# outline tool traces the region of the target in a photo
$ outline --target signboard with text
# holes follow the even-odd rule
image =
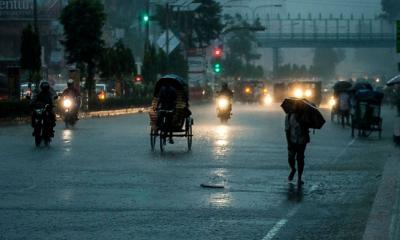
[[[33,18],[33,8],[34,10],[33,0],[0,0],[0,20],[24,20]],[[37,0],[37,4],[38,16],[39,19],[49,19],[58,18],[62,8],[62,0]]]

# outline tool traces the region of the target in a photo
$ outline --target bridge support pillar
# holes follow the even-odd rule
[[[279,60],[280,62],[279,57],[280,59],[279,52],[279,48],[273,48],[272,51],[273,53],[272,54],[273,70],[273,76],[276,77],[277,75],[277,73],[279,65]]]

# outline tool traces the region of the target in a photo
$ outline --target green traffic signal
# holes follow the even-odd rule
[[[150,19],[148,15],[146,14],[144,15],[143,16],[143,22],[147,23]]]
[[[222,69],[221,68],[221,64],[220,63],[216,63],[215,65],[214,63],[214,72],[216,73],[220,73]]]

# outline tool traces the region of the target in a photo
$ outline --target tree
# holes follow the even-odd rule
[[[143,59],[142,72],[144,83],[149,83],[154,84],[157,80],[157,75],[160,71],[159,66],[159,60],[157,54],[156,49],[153,45],[149,45],[149,47],[145,48],[145,51]]]
[[[87,76],[85,86],[88,92],[89,98],[92,98],[95,84],[94,79],[96,63],[98,61],[103,48],[102,31],[106,17],[104,11],[104,7],[100,0],[70,0],[67,6],[63,9],[60,17],[60,21],[64,28],[64,39],[63,43],[68,54],[67,59],[70,64],[75,63],[79,66],[82,66],[81,70],[85,69]]]
[[[125,95],[128,91],[128,87],[133,77],[136,72],[135,60],[132,53],[131,49],[127,48],[121,40],[119,40],[110,48],[104,48],[103,53],[98,65],[103,77],[110,77],[114,78],[116,82],[116,88],[118,97],[122,95],[124,91]]]
[[[35,75],[38,76],[40,72],[41,66],[41,47],[39,37],[37,33],[33,31],[32,25],[28,25],[27,27],[23,29],[22,34],[21,40],[20,55],[21,53],[20,62],[21,68],[29,71],[29,82],[36,82],[36,86],[38,86],[37,81],[40,79],[38,78],[33,79]]]
[[[234,77],[242,76],[252,78],[260,78],[265,74],[261,66],[255,66],[252,61],[259,59],[260,55],[255,53],[256,41],[254,33],[251,29],[252,27],[257,26],[258,22],[252,25],[245,21],[240,15],[236,15],[235,17],[225,16],[225,19],[228,23],[230,31],[228,35],[228,39],[225,45],[229,50],[224,52],[226,52],[226,56],[223,62],[224,75]]]
[[[180,37],[182,41],[190,47],[205,47],[210,44],[211,41],[218,38],[223,29],[221,18],[222,7],[219,3],[213,0],[196,0],[195,3],[199,3],[201,4],[194,12],[186,11],[172,11],[172,9],[167,10],[164,6],[158,6],[156,11],[155,18],[159,23],[162,29],[169,28]]]
[[[209,45],[210,41],[214,39],[218,38],[224,27],[221,21],[221,15],[222,9],[221,5],[217,2],[213,0],[196,0],[195,3],[201,3],[200,8],[196,9],[193,20],[193,27],[194,31],[197,35],[196,40],[200,48]]]
[[[381,0],[382,10],[386,13],[389,20],[392,21],[398,19],[400,16],[400,5],[398,0]]]
[[[333,78],[335,76],[336,68],[339,63],[344,60],[345,56],[345,52],[342,50],[337,50],[330,48],[318,48],[314,50],[313,65],[311,71],[313,75],[321,78],[325,80],[329,80]]]

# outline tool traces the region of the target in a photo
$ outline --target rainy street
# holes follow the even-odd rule
[[[220,124],[215,114],[215,107],[209,103],[192,107],[194,121],[193,132],[193,150],[187,153],[186,139],[175,139],[175,145],[167,145],[165,153],[161,154],[157,143],[155,153],[150,151],[149,130],[149,117],[146,113],[107,118],[81,119],[73,130],[66,130],[62,123],[58,123],[54,140],[49,148],[35,148],[29,125],[7,126],[0,128],[1,155],[0,168],[0,239],[205,239],[249,239],[260,240],[283,239],[361,239],[363,234],[379,183],[387,156],[394,149],[391,143],[392,129],[392,110],[383,107],[384,131],[381,141],[374,132],[369,138],[350,138],[350,128],[343,129],[340,125],[327,122],[323,129],[311,134],[311,142],[306,150],[305,183],[301,189],[287,181],[288,172],[286,141],[284,135],[284,114],[278,105],[263,107],[256,105],[234,105],[233,118],[226,124]],[[224,188],[202,188],[201,184],[224,186]],[[324,109],[325,118],[329,119],[329,110]]]

